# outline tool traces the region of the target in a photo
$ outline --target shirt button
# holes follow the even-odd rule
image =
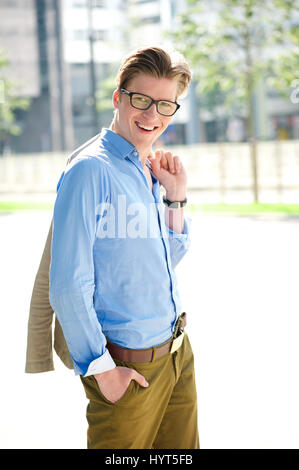
[[[138,154],[139,153],[135,150],[133,153],[134,156],[137,156]]]

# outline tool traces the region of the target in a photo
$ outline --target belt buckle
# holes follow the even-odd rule
[[[182,344],[184,336],[184,331],[182,331],[180,335],[175,338],[172,343],[172,345],[170,351],[172,353],[173,353],[179,349]]]

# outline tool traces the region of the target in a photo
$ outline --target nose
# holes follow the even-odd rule
[[[153,118],[159,116],[159,113],[157,112],[156,105],[157,104],[153,103],[152,104],[148,109],[143,111],[143,114],[145,114],[147,118]]]

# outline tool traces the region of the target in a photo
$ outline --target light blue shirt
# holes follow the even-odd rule
[[[150,169],[153,185],[151,190],[145,175],[137,148],[111,130],[103,129],[98,139],[85,148],[67,165],[58,182],[53,218],[49,296],[51,305],[59,320],[73,361],[75,374],[90,375],[111,369],[116,366],[106,347],[106,338],[122,347],[135,349],[153,347],[171,338],[176,320],[182,311],[174,268],[185,254],[189,246],[189,230],[191,219],[185,217],[183,234],[175,233],[166,226],[160,196],[160,183],[151,171],[149,159],[146,164]]]

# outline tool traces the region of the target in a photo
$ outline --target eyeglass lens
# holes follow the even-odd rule
[[[132,98],[132,105],[137,108],[140,109],[146,109],[150,106],[151,102],[152,102],[150,98],[146,96],[137,94],[133,94],[131,100]],[[170,115],[174,113],[176,111],[177,107],[175,103],[173,103],[166,101],[162,101],[162,100],[157,103],[157,108],[158,112],[164,115]]]

